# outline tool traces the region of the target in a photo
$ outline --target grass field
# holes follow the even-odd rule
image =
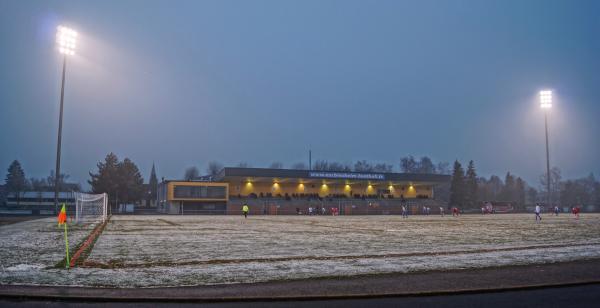
[[[535,223],[533,214],[507,214],[503,215],[467,215],[459,217],[415,216],[403,220],[400,216],[254,216],[246,220],[238,216],[113,216],[83,266],[68,270],[51,267],[61,260],[64,249],[61,230],[57,229],[54,218],[21,222],[0,227],[0,256],[2,268],[0,284],[46,284],[133,287],[199,285],[353,275],[472,268],[521,264],[532,264],[600,258],[600,214],[584,214],[579,221],[566,214],[556,217],[545,215],[542,223]],[[87,225],[72,229],[70,241],[74,247],[93,226]]]

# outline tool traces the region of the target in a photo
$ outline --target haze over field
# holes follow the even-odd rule
[[[580,177],[592,172],[600,176],[600,106],[598,88],[600,81],[600,1],[582,1],[356,1],[131,1],[121,2],[41,1],[0,1],[0,55],[0,167],[6,168],[14,158],[21,161],[28,177],[47,176],[55,161],[61,58],[55,47],[55,28],[62,23],[80,31],[76,55],[68,59],[64,114],[62,171],[71,175],[70,180],[85,183],[96,163],[111,151],[135,160],[147,180],[152,162],[156,163],[159,177],[180,178],[187,166],[197,165],[203,170],[210,159],[232,166],[243,160],[258,168],[279,160],[287,166],[307,159],[308,150],[313,149],[313,159],[347,162],[361,159],[398,165],[400,157],[428,155],[436,161],[475,160],[480,175],[516,173],[535,186],[545,169],[543,114],[537,103],[538,90],[552,88],[556,97],[550,117],[550,163],[561,168],[564,178]]]

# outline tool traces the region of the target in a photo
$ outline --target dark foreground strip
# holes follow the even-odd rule
[[[24,301],[28,300],[45,301],[70,302],[103,302],[108,303],[112,302],[147,303],[151,302],[162,303],[204,303],[227,302],[277,302],[308,301],[331,300],[356,299],[368,299],[398,297],[426,297],[456,295],[467,294],[498,293],[533,290],[552,288],[562,288],[591,285],[600,285],[600,280],[593,281],[584,281],[571,283],[531,285],[499,288],[461,289],[450,290],[430,291],[411,293],[392,293],[372,294],[368,293],[360,294],[334,295],[281,296],[247,297],[219,297],[209,298],[187,297],[114,297],[92,296],[65,296],[64,294],[56,295],[18,294],[4,294],[0,293],[0,298]]]
[[[81,264],[80,267],[93,268],[111,269],[120,268],[146,268],[164,266],[174,267],[175,266],[202,265],[229,264],[284,262],[293,261],[316,260],[320,261],[327,260],[376,259],[410,257],[435,256],[466,254],[483,253],[537,249],[590,246],[600,245],[600,243],[582,243],[580,244],[557,244],[537,245],[513,247],[470,250],[465,250],[442,252],[423,252],[407,253],[385,254],[361,255],[322,256],[296,256],[272,258],[227,259],[197,260],[178,262],[163,261],[139,263],[128,263],[112,260],[107,263],[93,261],[86,261]]]
[[[288,280],[243,284],[235,284],[177,287],[135,288],[47,286],[33,285],[0,285],[0,297],[18,301],[28,299],[58,301],[85,302],[199,302],[254,301],[287,301],[372,298],[385,297],[408,297],[500,292],[589,285],[600,285],[600,258],[548,264],[509,266],[478,269],[422,272],[405,274],[401,273],[342,277],[328,277],[308,279]]]

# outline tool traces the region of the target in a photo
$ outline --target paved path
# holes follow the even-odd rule
[[[0,297],[7,299],[24,298],[42,300],[59,300],[68,298],[78,301],[107,301],[124,300],[136,302],[175,301],[181,302],[200,301],[249,300],[304,299],[330,299],[350,296],[362,297],[402,295],[404,296],[418,294],[424,295],[449,294],[471,290],[482,291],[498,289],[514,289],[529,286],[555,285],[600,282],[600,259],[532,266],[519,266],[492,268],[473,270],[460,270],[445,272],[433,272],[409,274],[391,274],[383,275],[272,282],[252,284],[240,284],[188,287],[160,288],[99,288],[20,286],[4,285],[0,286]]]
[[[546,308],[557,307],[597,307],[600,300],[600,284],[588,285],[499,292],[487,292],[479,293],[433,296],[415,296],[351,299],[292,301],[233,302],[205,303],[202,307],[227,308],[250,307],[324,307],[331,308],[378,307],[434,307],[438,308],[455,307],[483,307],[487,308],[524,307],[542,307]],[[0,306],[5,308],[18,307],[82,307],[90,308],[95,307],[147,307],[149,303],[116,302],[104,303],[80,301],[74,302],[41,301],[29,300],[25,301],[5,300],[0,299]],[[198,306],[198,303],[171,303],[152,303],[152,307],[187,307]]]

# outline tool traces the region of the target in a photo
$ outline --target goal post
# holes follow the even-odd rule
[[[76,216],[76,223],[87,222],[100,221],[104,222],[107,217],[108,197],[106,193],[98,194],[91,194],[76,192],[75,194]]]

